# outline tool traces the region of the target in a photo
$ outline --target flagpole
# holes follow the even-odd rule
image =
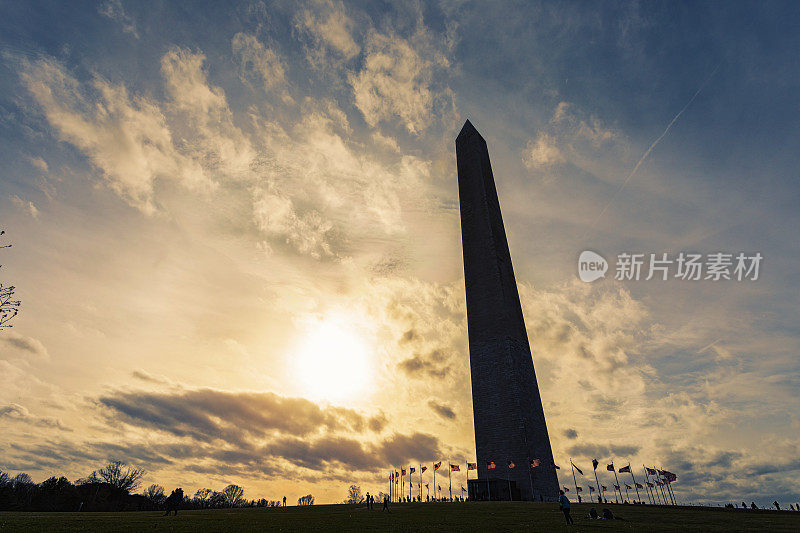
[[[452,501],[452,483],[451,478],[452,466],[448,461],[448,466],[449,490],[449,496],[451,503]]]
[[[630,462],[628,466],[629,468],[629,473],[631,476],[633,480],[637,495],[637,500],[641,501],[641,499],[638,491],[638,487],[636,483],[635,478],[632,471],[632,468],[630,468]]]
[[[529,478],[531,490],[531,501],[535,501],[534,494],[534,492],[532,480],[532,473],[533,469],[530,458],[529,460],[528,458],[529,474]]]
[[[619,494],[620,500],[621,498],[622,500],[621,489],[618,479],[616,468],[614,466],[613,471],[615,475],[616,484],[615,488]],[[611,464],[613,465],[613,458]],[[616,494],[615,497],[616,499]]]
[[[602,496],[601,487],[599,483],[599,480],[597,476],[597,465],[600,463],[593,462],[594,472],[596,479],[597,486],[598,492],[601,496],[602,500]],[[597,459],[593,460],[596,461],[596,460]]]
[[[420,503],[421,501],[421,494],[422,476],[422,466],[421,464],[419,465],[420,469],[420,477],[419,495]]]
[[[491,501],[490,483],[489,479],[488,464],[486,465],[487,475],[487,489],[488,501]]]
[[[648,499],[650,503],[654,505],[655,503],[654,497],[653,499],[652,496],[649,485],[646,485],[646,490],[648,495]],[[649,483],[649,476],[646,468],[643,464],[643,468],[645,469],[646,483]]]
[[[433,478],[434,488],[435,498],[437,493],[436,490],[436,483],[435,479],[436,473],[436,465],[434,462],[433,467]]]
[[[578,490],[577,489],[577,485],[575,473],[575,467],[570,457],[570,460],[572,471],[576,495],[576,499],[580,499]]]

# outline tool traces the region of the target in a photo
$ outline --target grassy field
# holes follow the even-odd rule
[[[648,531],[800,531],[800,512],[749,511],[684,507],[680,508],[609,505],[613,512],[625,520],[606,521],[588,519],[589,504],[572,504],[572,513],[576,525],[567,527],[561,513],[555,504],[491,502],[461,503],[400,504],[392,506],[390,514],[347,505],[322,505],[302,508],[181,511],[178,516],[162,517],[161,513],[147,512],[103,513],[0,513],[0,531],[51,532],[82,531],[141,532],[287,531],[484,531],[596,531],[601,530]]]

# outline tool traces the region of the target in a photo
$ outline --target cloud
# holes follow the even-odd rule
[[[22,59],[21,78],[60,139],[78,147],[101,172],[108,185],[131,205],[148,214],[155,213],[154,188],[157,180],[175,180],[193,188],[207,187],[209,183],[200,165],[176,149],[164,116],[156,103],[142,96],[130,96],[125,86],[113,84],[97,76],[88,84],[82,84],[53,59],[44,58],[31,62]]]
[[[443,418],[453,420],[456,416],[456,415],[452,408],[445,404],[439,403],[433,399],[428,400],[428,405],[435,413]]]
[[[578,437],[578,433],[575,429],[571,428],[569,428],[564,430],[564,435],[569,439],[575,439]]]
[[[272,432],[289,434],[295,436],[304,436],[320,431],[348,431],[360,433],[368,429],[383,428],[379,418],[371,419],[353,410],[336,407],[323,407],[303,398],[286,398],[273,393],[233,392],[210,389],[194,389],[170,392],[118,391],[98,398],[96,402],[104,410],[107,417],[130,425],[153,429],[179,437],[190,437],[196,440],[207,441],[221,440],[229,443],[243,444]]]
[[[276,91],[283,94],[285,99],[292,100],[283,89],[286,83],[284,63],[276,52],[266,47],[252,35],[240,32],[232,38],[232,50],[239,62],[240,79],[246,83],[253,78],[259,78],[263,84],[264,90],[268,95]]]
[[[134,19],[127,14],[124,9],[120,0],[110,0],[98,6],[98,13],[122,25],[123,32],[128,33],[138,39],[139,35],[137,31]]]
[[[38,218],[39,211],[37,207],[30,201],[24,200],[15,194],[9,197],[13,203],[18,207],[24,210],[31,216],[34,218]]]
[[[0,407],[0,418],[6,418],[12,420],[24,422],[36,426],[47,428],[54,428],[65,431],[72,431],[65,426],[60,419],[52,417],[43,417],[32,415],[26,407],[15,403],[11,403]]]
[[[395,34],[383,34],[372,30],[367,37],[364,50],[364,66],[358,73],[350,75],[349,82],[352,87],[356,106],[362,113],[367,123],[373,127],[382,121],[391,121],[397,117],[410,134],[421,134],[434,119],[434,109],[440,96],[432,86],[435,69],[447,67],[447,61],[441,54],[425,55],[413,47],[411,42]]]
[[[315,2],[298,14],[295,24],[298,30],[311,37],[313,45],[310,49],[309,61],[313,64],[317,64],[324,60],[327,53],[332,52],[338,57],[349,60],[360,52],[360,47],[352,36],[355,26],[353,21],[347,14],[343,3],[325,0]]]
[[[37,339],[18,334],[11,331],[5,331],[0,338],[0,344],[19,350],[40,359],[49,359],[49,354],[43,343]]]
[[[554,164],[562,163],[566,160],[557,146],[555,137],[544,132],[540,132],[535,140],[528,141],[523,156],[523,162],[529,170],[546,168]]]

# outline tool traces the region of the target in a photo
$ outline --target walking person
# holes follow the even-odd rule
[[[570,515],[570,502],[568,498],[565,494],[563,490],[560,490],[560,495],[558,500],[560,509],[563,513],[567,524],[574,524],[574,522]]]

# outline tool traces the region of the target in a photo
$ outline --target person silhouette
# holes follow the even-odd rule
[[[780,511],[780,506],[778,502],[776,501],[774,501],[773,504],[776,508],[776,510]]]
[[[383,505],[382,511],[385,511],[390,512],[388,507],[388,503],[389,499],[388,496],[384,496]]]
[[[743,500],[742,502],[742,508],[746,509],[747,507],[746,503]]]
[[[283,496],[283,500],[282,498],[283,503],[283,507],[286,507],[286,496]]]
[[[751,502],[751,509],[756,510],[754,509],[758,509],[758,508],[754,502]]]
[[[568,498],[565,494],[563,490],[559,490],[560,494],[558,500],[560,509],[564,515],[567,524],[574,524],[574,522],[570,515],[570,502]]]

